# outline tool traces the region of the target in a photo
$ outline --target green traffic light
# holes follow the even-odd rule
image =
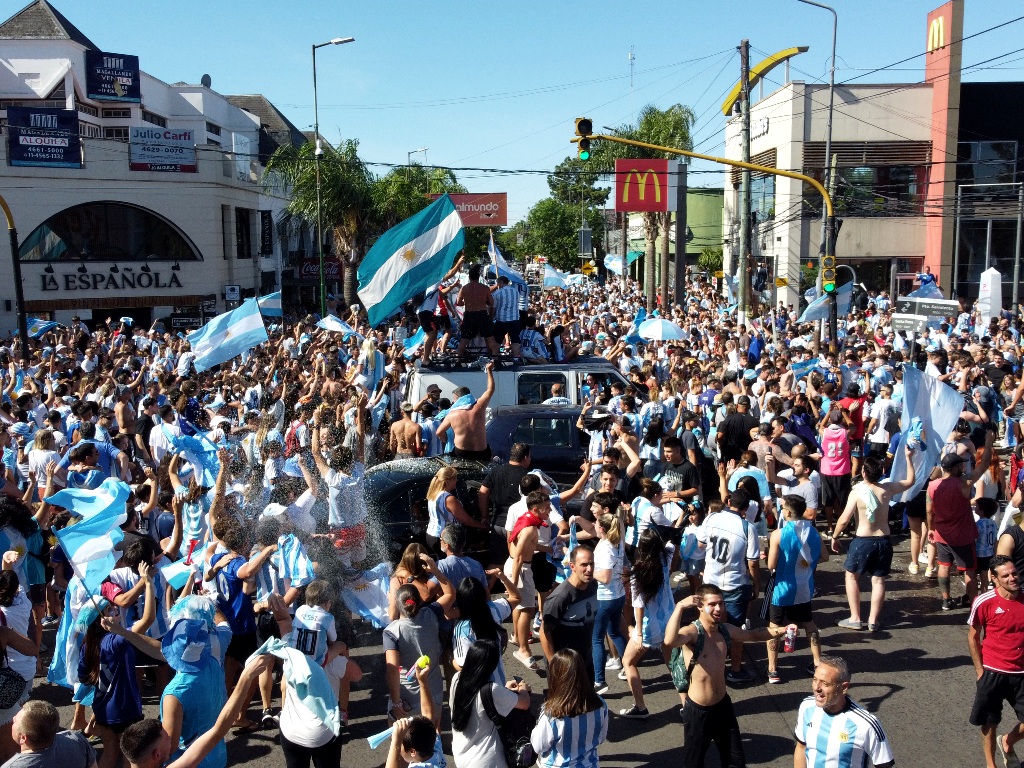
[[[586,149],[580,149],[578,153],[578,158],[581,160],[586,161],[590,159],[590,151]]]
[[[824,282],[823,285],[823,289],[825,293],[831,293],[835,292],[836,288],[836,284],[833,282]]]

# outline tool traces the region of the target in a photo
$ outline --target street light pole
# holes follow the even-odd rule
[[[321,317],[326,317],[326,296],[321,214],[321,188],[320,159],[323,153],[320,140],[318,117],[318,99],[316,61],[316,52],[318,48],[333,45],[339,45],[354,42],[353,36],[345,38],[336,38],[324,43],[312,45],[312,61],[314,104],[314,123],[316,191],[316,231],[320,281],[319,286],[320,312]]]
[[[799,0],[800,2],[829,11],[833,16],[832,46],[831,51],[829,89],[829,102],[826,132],[825,165],[823,173],[823,185],[830,190],[832,130],[833,126],[833,115],[835,84],[836,39],[837,35],[837,14],[834,8],[814,0]],[[835,352],[837,348],[838,300],[834,291],[830,296],[829,303],[829,317],[830,345]],[[834,236],[828,220],[827,212],[823,210],[821,226],[821,247],[818,255],[824,255],[827,251],[826,242]]]
[[[22,364],[26,366],[29,358],[29,344],[20,258],[18,237],[13,215],[5,199],[0,195],[0,206],[6,219],[9,233],[9,240],[11,249],[17,320],[21,351]]]

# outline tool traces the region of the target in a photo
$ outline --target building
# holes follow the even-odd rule
[[[139,69],[139,57],[103,51],[45,0],[36,0],[0,24],[0,192],[10,205],[21,241],[19,249],[27,315],[65,321],[77,314],[85,320],[128,316],[145,325],[170,315],[176,328],[196,327],[206,317],[234,306],[240,299],[278,289],[289,252],[301,251],[309,237],[301,229],[283,233],[277,223],[287,201],[259,185],[264,161],[279,145],[304,143],[306,137],[262,96],[225,96],[214,91],[208,75],[199,84],[165,83]],[[13,290],[8,290],[0,307],[0,332],[16,328]],[[12,264],[0,258],[0,283],[13,285]]]

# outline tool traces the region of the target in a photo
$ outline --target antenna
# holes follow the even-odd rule
[[[202,86],[209,89],[212,88],[212,77],[208,74],[203,74],[200,81]]]
[[[631,45],[628,56],[630,75],[630,110],[633,115],[634,121],[636,116],[634,100],[634,66],[636,57],[635,56],[635,46]]]

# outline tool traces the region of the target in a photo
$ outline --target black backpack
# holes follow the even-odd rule
[[[536,763],[537,757],[531,743],[531,735],[537,720],[530,709],[514,709],[504,717],[499,715],[494,705],[490,683],[480,689],[481,702],[488,717],[494,724],[504,749],[505,759],[508,768],[528,768]]]

